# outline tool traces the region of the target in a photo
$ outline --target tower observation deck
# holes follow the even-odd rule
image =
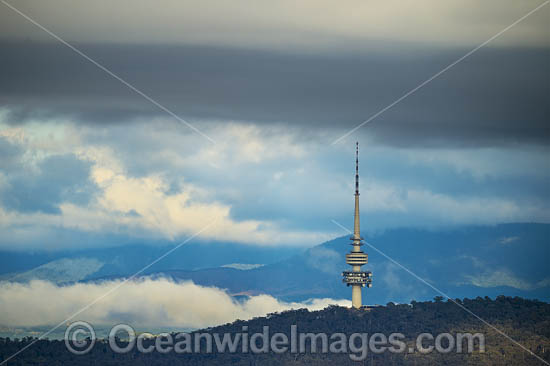
[[[361,271],[361,266],[366,264],[368,261],[368,255],[361,250],[361,246],[365,243],[362,242],[363,238],[360,235],[359,197],[359,184],[358,161],[358,143],[356,143],[356,163],[355,186],[355,203],[354,226],[354,231],[353,235],[350,239],[353,247],[350,253],[346,254],[346,263],[352,267],[352,271],[345,271],[342,273],[343,277],[343,281],[348,286],[352,286],[352,306],[359,309],[362,305],[362,300],[361,291],[363,287],[372,287],[372,273],[369,271]]]

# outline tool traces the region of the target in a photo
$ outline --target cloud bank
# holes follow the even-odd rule
[[[89,55],[175,113],[201,130],[207,130],[211,120],[229,124],[233,121],[252,123],[267,130],[281,124],[285,128],[300,129],[303,139],[315,139],[330,143],[466,53],[469,49],[453,47],[398,45],[359,54],[350,51],[325,54],[275,53],[257,49],[249,50],[203,46],[175,45],[115,45],[93,44],[81,46]],[[550,48],[488,48],[482,49],[358,131],[347,140],[368,138],[376,143],[400,147],[479,147],[512,146],[522,143],[548,145],[550,139],[548,99],[550,71],[547,66]],[[164,119],[171,124],[177,124],[166,113],[61,44],[0,43],[3,56],[0,60],[0,103],[9,113],[6,123],[17,124],[32,121],[63,121],[69,119],[76,123],[91,124],[100,129],[112,124],[121,124],[126,128],[136,128],[145,120]]]
[[[178,243],[212,223],[199,239],[258,245],[291,245],[312,246],[341,234],[339,228],[331,224],[331,218],[343,223],[351,222],[353,213],[353,148],[346,144],[327,149],[320,139],[305,139],[298,129],[273,126],[267,128],[241,121],[224,122],[212,120],[208,122],[206,132],[217,140],[216,144],[205,143],[189,130],[166,119],[142,120],[131,125],[115,124],[101,127],[76,123],[69,119],[21,124],[0,124],[0,147],[5,157],[0,166],[0,247],[12,249],[49,249],[121,244],[130,241],[168,240]],[[364,231],[404,226],[430,226],[519,222],[550,222],[548,200],[550,173],[545,169],[547,149],[542,147],[446,149],[400,149],[370,143],[367,139],[361,149],[361,207]],[[319,253],[319,260],[327,259],[327,253]]]
[[[121,285],[121,280],[98,283],[82,283],[65,286],[57,286],[47,281],[32,281],[28,284],[21,284],[5,282],[0,282],[0,324],[7,326],[29,326],[54,325],[63,321],[69,316],[113,289],[119,287],[72,320],[84,320],[96,325],[113,325],[120,322],[126,322],[134,326],[193,328],[200,328],[232,322],[236,319],[247,319],[285,310],[303,308],[318,310],[332,304],[343,306],[350,306],[350,300],[315,299],[304,302],[284,302],[268,295],[252,296],[242,301],[237,301],[222,289],[211,287],[203,287],[190,282],[177,283],[164,279],[145,279],[138,281],[132,281]]]
[[[237,200],[247,193],[227,183],[232,180],[243,181],[247,176],[230,175],[228,171],[286,158],[295,158],[303,155],[303,147],[291,141],[292,136],[281,131],[274,135],[263,135],[253,126],[238,124],[217,126],[209,132],[220,139],[220,144],[206,146],[189,134],[176,134],[162,127],[162,122],[158,122],[161,129],[151,135],[138,130],[134,140],[124,147],[102,139],[98,142],[98,131],[92,128],[83,134],[70,123],[8,128],[0,130],[0,145],[12,152],[12,162],[0,170],[0,196],[4,204],[0,206],[1,227],[9,232],[3,241],[7,244],[41,239],[43,246],[64,246],[64,244],[47,242],[52,230],[62,229],[101,235],[106,233],[135,238],[180,241],[200,231],[202,239],[220,240],[260,245],[275,245],[296,244],[304,241],[312,245],[330,237],[325,233],[316,233],[298,229],[282,230],[276,221],[260,217],[235,217],[227,200]],[[141,152],[145,154],[141,158],[135,155],[136,142],[144,138]],[[204,184],[193,183],[192,178],[197,174],[206,174]],[[65,159],[71,163],[64,162],[59,169],[51,169],[51,162]],[[26,176],[24,184],[18,184],[18,176]],[[267,178],[265,184],[269,186],[271,179]],[[41,174],[30,174],[37,169]],[[221,136],[231,140],[224,142]],[[42,171],[48,174],[44,179]]]

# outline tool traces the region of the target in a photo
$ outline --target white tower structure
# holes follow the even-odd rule
[[[352,306],[355,308],[361,308],[362,304],[362,297],[361,293],[362,287],[366,286],[370,288],[372,285],[372,273],[369,271],[361,271],[361,266],[368,262],[368,255],[361,250],[362,242],[363,239],[360,235],[359,195],[359,184],[358,161],[358,143],[356,143],[356,163],[355,186],[355,203],[354,226],[354,232],[351,238],[353,247],[350,253],[346,254],[346,263],[352,266],[352,271],[345,271],[341,274],[344,276],[343,281],[348,286],[352,286]]]

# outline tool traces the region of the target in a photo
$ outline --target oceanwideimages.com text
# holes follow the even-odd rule
[[[413,353],[417,352],[425,354],[433,352],[444,353],[468,353],[485,351],[485,336],[480,333],[442,333],[435,335],[428,333],[419,333],[413,341],[409,340],[401,333],[392,333],[388,335],[381,333],[356,333],[348,334],[336,332],[331,334],[323,333],[299,332],[297,325],[291,325],[288,333],[278,332],[270,332],[270,326],[264,326],[261,332],[249,332],[248,326],[242,326],[240,332],[223,333],[207,332],[197,332],[165,333],[154,335],[147,333],[137,334],[132,326],[125,324],[118,324],[111,328],[108,338],[100,341],[106,343],[113,352],[120,354],[132,352],[166,354],[172,352],[180,354],[199,353],[249,353],[258,354],[271,352],[278,354],[290,352],[294,354],[315,353],[349,354],[350,360],[363,361],[370,352],[377,354],[386,352],[399,353]],[[80,321],[70,324],[65,333],[65,343],[69,351],[77,355],[86,354],[91,351],[97,341],[94,329],[89,323]]]

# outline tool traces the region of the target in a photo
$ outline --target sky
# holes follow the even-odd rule
[[[0,250],[52,250],[185,240],[193,235],[202,240],[266,246],[312,246],[343,234],[331,219],[352,226],[355,141],[360,145],[362,230],[374,232],[404,226],[435,228],[472,224],[489,225],[512,222],[550,222],[549,115],[550,6],[542,6],[514,26],[506,28],[544,3],[540,1],[386,1],[316,2],[221,1],[202,3],[186,1],[76,2],[55,0],[49,2],[17,1],[0,7]],[[348,132],[504,29],[503,33],[353,133]],[[80,50],[78,54],[43,29]]]

